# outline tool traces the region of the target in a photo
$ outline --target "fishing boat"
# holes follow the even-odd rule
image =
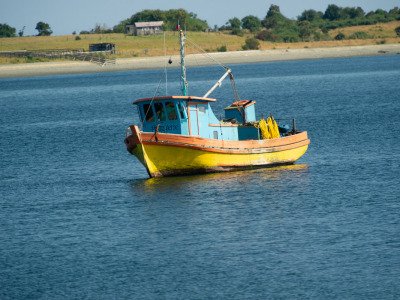
[[[179,29],[180,47],[181,87],[182,95],[162,96],[157,96],[135,100],[133,104],[137,106],[140,122],[129,126],[126,131],[125,143],[128,151],[142,163],[150,177],[157,177],[193,174],[275,166],[279,165],[292,164],[306,152],[310,142],[306,131],[299,131],[295,128],[294,119],[292,126],[280,127],[271,115],[266,119],[256,120],[255,101],[251,100],[239,99],[231,69],[226,66],[224,75],[202,96],[188,95],[188,84],[186,76],[185,57],[185,46],[186,36],[183,31]],[[224,118],[220,121],[214,114],[211,105],[217,100],[208,96],[219,86],[226,77],[230,78],[236,100],[224,109]]]

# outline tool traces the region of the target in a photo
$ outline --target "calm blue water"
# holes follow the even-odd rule
[[[312,143],[306,155],[295,166],[249,171],[171,178],[147,179],[146,171],[126,150],[123,142],[125,129],[132,121],[134,99],[153,95],[160,81],[160,94],[166,91],[161,71],[140,71],[11,79],[0,79],[0,299],[83,299],[205,299],[209,298],[244,299],[395,299],[400,297],[400,55],[394,56],[335,59],[233,65],[241,98],[257,100],[258,115],[273,113],[276,118],[296,117],[298,127],[308,130]],[[224,71],[217,68],[202,67],[188,70],[191,93],[202,95]],[[213,107],[217,116],[233,100],[229,82],[213,95],[221,99]],[[169,94],[179,93],[179,82],[169,81]],[[177,70],[169,70],[169,78],[177,78]]]

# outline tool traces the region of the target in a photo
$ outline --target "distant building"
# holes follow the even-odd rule
[[[137,22],[133,24],[135,25],[128,25],[126,26],[126,30],[127,34],[136,35],[146,35],[161,34],[163,31],[163,21],[155,21],[153,22]]]
[[[89,47],[89,51],[93,52],[94,51],[109,51],[113,54],[114,54],[116,49],[115,44],[111,43],[99,43],[95,44],[90,44]]]

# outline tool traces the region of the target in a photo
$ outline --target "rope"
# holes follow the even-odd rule
[[[151,107],[152,103],[154,100],[154,99],[158,93],[159,88],[161,84],[162,79],[161,78],[158,84],[157,88],[150,102],[149,108],[147,110],[145,114],[145,120],[147,117],[147,115]]]
[[[221,63],[215,59],[208,53],[199,46],[194,42],[187,38],[185,39],[190,43],[196,48],[202,52],[209,58],[224,69],[224,70],[228,70],[229,68],[229,67]],[[231,85],[234,95],[235,101],[241,100],[237,90],[235,81],[232,73],[229,74]],[[198,63],[197,60],[196,58],[196,63]]]
[[[231,73],[229,74],[231,85],[231,86],[233,90],[235,101],[241,100],[240,99],[236,86],[236,85],[233,74]]]

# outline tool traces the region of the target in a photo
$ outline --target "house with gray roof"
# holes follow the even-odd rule
[[[127,25],[126,28],[126,33],[129,34],[138,36],[141,35],[148,35],[161,34],[163,31],[163,21],[154,21],[152,22],[137,22],[132,25]]]

